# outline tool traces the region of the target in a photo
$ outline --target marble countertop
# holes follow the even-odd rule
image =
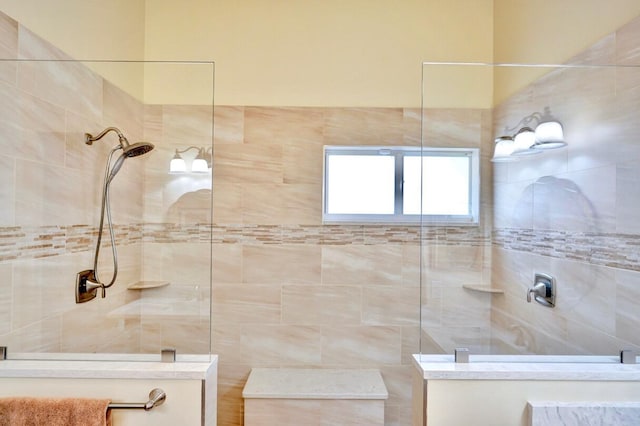
[[[268,398],[291,399],[305,398],[322,399],[387,399],[388,393],[379,370],[337,369],[253,368],[245,385],[243,392],[243,398]]]
[[[422,373],[425,380],[541,380],[614,381],[640,381],[640,358],[637,364],[621,364],[618,357],[612,356],[529,356],[470,355],[470,363],[454,363],[454,355],[432,355],[414,354],[413,359],[414,366]]]
[[[203,380],[207,378],[211,369],[215,369],[218,359],[217,355],[178,355],[176,361],[172,363],[166,363],[160,362],[160,355],[107,354],[48,354],[12,354],[10,359],[0,361],[0,378],[85,378],[106,379],[111,378],[144,379],[190,379]]]

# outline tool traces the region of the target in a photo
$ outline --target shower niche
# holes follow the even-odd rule
[[[4,62],[0,72],[0,144],[5,154],[0,159],[0,180],[12,191],[0,190],[0,235],[5,243],[0,258],[0,345],[7,347],[8,356],[41,357],[48,353],[83,354],[152,354],[159,357],[162,349],[173,348],[180,354],[211,354],[211,289],[212,169],[197,173],[171,174],[168,168],[175,151],[194,144],[213,152],[213,97],[214,63],[208,62],[76,61],[21,26],[20,43],[15,53],[17,60]],[[197,216],[181,210],[176,201],[197,190],[200,209]],[[30,58],[27,52],[39,51],[43,58]],[[4,78],[14,72],[18,79]]]

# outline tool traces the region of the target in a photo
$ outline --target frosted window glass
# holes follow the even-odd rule
[[[327,160],[327,213],[332,214],[394,214],[394,187],[395,173],[394,169],[395,160],[392,156],[352,155],[328,155]]]
[[[403,210],[405,214],[421,214],[421,198],[420,187],[422,182],[422,214],[429,215],[470,215],[470,158],[465,156],[432,156],[422,157],[422,180],[421,175],[420,163],[421,157],[417,156],[404,157],[404,189]]]

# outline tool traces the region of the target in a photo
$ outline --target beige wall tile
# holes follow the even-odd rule
[[[13,59],[17,58],[18,44],[18,23],[8,16],[3,13],[0,13],[0,57],[7,59]],[[13,84],[16,82],[16,78],[17,62],[3,61],[0,65],[0,81],[4,81]]]
[[[21,195],[15,201],[16,224],[23,225],[67,225],[90,222],[88,209],[83,205],[84,199],[91,199],[92,195],[88,188],[83,188],[84,174],[77,170],[67,169],[57,165],[48,165],[27,161],[16,161],[15,187],[16,193]],[[72,192],[70,188],[78,189]]]
[[[640,36],[640,20],[634,19],[621,28],[615,33],[616,41],[616,48],[615,52],[616,58],[616,63],[622,65],[640,65],[640,47],[637,41]]]
[[[162,121],[163,129],[163,145],[177,148],[184,149],[190,146],[203,147],[211,147],[213,138],[213,123],[214,115],[213,106],[209,105],[193,106],[195,105],[164,105]],[[185,161],[189,156],[192,160],[198,151],[190,151],[189,154],[184,154]]]
[[[241,323],[262,324],[280,324],[281,312],[281,289],[277,286],[266,286],[218,285],[212,289],[212,323],[217,324],[237,324]]]
[[[319,184],[286,184],[282,186],[283,198],[283,211],[278,219],[278,223],[282,224],[305,225],[320,225],[322,222],[322,186]]]
[[[638,325],[640,321],[638,313],[638,306],[640,306],[640,272],[632,271],[615,270],[615,276],[616,288],[615,292],[616,296],[615,303],[615,325],[616,329],[615,336],[620,339],[632,343],[637,347],[640,346],[640,337],[638,334]]]
[[[324,153],[322,140],[312,139],[310,140],[283,142],[283,181],[287,184],[311,184],[321,186],[323,177],[323,153]]]
[[[284,185],[272,183],[262,184],[256,183],[241,185],[241,206],[240,215],[243,224],[262,224],[273,225],[282,223],[287,214],[287,210],[284,204],[284,195],[283,191]]]
[[[565,230],[587,232],[615,232],[615,220],[616,192],[611,190],[616,184],[616,170],[614,166],[609,166],[581,171],[555,177],[549,176],[538,180],[534,186],[533,222],[536,229],[544,229]]]
[[[10,332],[12,328],[12,319],[14,315],[13,310],[13,286],[12,265],[7,263],[8,264],[0,264],[0,336],[4,335]]]
[[[637,219],[640,214],[640,169],[637,162],[617,164],[616,177],[616,231],[622,233],[631,233],[636,234],[640,233],[640,225]]]
[[[63,61],[32,62],[25,67],[20,66],[18,72],[18,80],[20,88],[43,100],[72,111],[96,119],[102,115],[103,79],[80,62],[69,61],[70,57],[22,26],[19,26],[19,58],[40,60],[59,59]],[[26,75],[20,76],[23,69],[28,73]]]
[[[18,94],[18,98],[10,101],[10,105],[15,108],[16,120],[15,124],[18,128],[18,140],[9,146],[7,153],[11,153],[20,158],[52,164],[64,165],[65,145],[65,111],[61,108],[43,101],[36,97],[25,94]]]
[[[546,272],[556,278],[557,292],[556,307],[553,311],[554,315],[563,317],[568,320],[580,323],[586,327],[590,327],[611,335],[615,335],[616,325],[615,321],[616,301],[616,280],[615,271],[610,268],[558,259],[552,259],[550,267]]]
[[[214,169],[214,188],[215,194],[213,197],[213,223],[218,224],[241,224],[243,220],[242,217],[242,186],[238,184],[228,183],[220,183],[217,179],[217,171]]]
[[[258,324],[244,327],[241,337],[241,346],[242,350],[239,360],[253,367],[280,366],[294,366],[319,364],[321,360],[321,335],[319,327],[284,325],[267,325]]]
[[[419,324],[420,302],[420,288],[404,286],[400,287],[375,286],[371,287],[367,286],[362,288],[362,318],[363,324],[374,325],[399,325],[406,326]]]
[[[3,339],[3,346],[7,346],[11,352],[38,352],[51,353],[60,352],[65,350],[60,341],[59,337],[61,333],[61,321],[59,317],[52,317],[45,321],[40,321],[21,328],[16,329]]]
[[[342,365],[346,366],[353,365],[364,366],[384,364],[401,364],[402,343],[401,328],[394,326],[324,326],[322,330],[322,347],[321,351],[323,364]]]
[[[360,287],[354,286],[294,286],[284,285],[282,291],[282,322],[286,324],[305,325],[329,325],[333,324],[354,325],[359,325],[361,320],[362,293]]]
[[[279,184],[283,183],[282,146],[278,144],[222,144],[216,147],[216,153],[213,160],[216,180],[221,183],[266,183]]]
[[[322,139],[323,131],[323,110],[313,108],[244,107],[244,137],[245,143],[264,145],[269,144],[303,144],[312,143],[319,144]]]
[[[403,108],[403,145],[408,146],[420,146],[422,142],[421,139],[421,128],[422,124],[421,117],[421,110],[416,108]]]
[[[413,325],[408,326],[402,326],[402,365],[411,365],[413,362],[413,354],[420,353],[420,333],[421,327],[417,327]]]
[[[117,127],[132,144],[143,139],[143,121],[145,117],[143,104],[124,91],[108,81],[105,80],[103,84],[103,121],[107,127]],[[114,142],[111,146],[117,145],[118,139],[115,134],[110,134],[107,138]],[[103,129],[96,129],[88,131],[95,135]]]
[[[242,248],[240,245],[220,244],[213,244],[211,257],[212,267],[212,284],[237,283],[242,282]]]
[[[426,109],[424,113],[424,121],[423,134],[425,146],[432,147],[480,147],[482,134],[481,129],[482,123],[481,118],[482,110],[476,109]]]
[[[404,144],[403,133],[403,110],[399,108],[332,108],[325,112],[324,137],[324,145],[400,145]]]
[[[0,200],[2,200],[3,207],[0,211],[0,226],[13,226],[15,223],[14,209],[15,201],[15,182],[14,178],[15,174],[15,163],[13,159],[7,156],[0,155],[0,181],[4,183],[0,187]]]
[[[398,282],[402,279],[402,246],[387,245],[383,246],[365,246],[348,245],[344,246],[322,246],[322,284],[360,284],[364,285],[377,284],[392,284]]]
[[[321,247],[314,245],[267,245],[259,246],[245,245],[242,249],[242,260],[243,282],[247,283],[266,284],[272,283],[277,284],[281,283],[296,284],[318,284],[320,280],[320,265]]]
[[[230,143],[243,143],[244,137],[244,107],[240,106],[222,106],[216,105],[214,109],[214,131],[215,145]]]

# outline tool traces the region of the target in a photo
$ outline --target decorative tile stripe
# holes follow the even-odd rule
[[[489,237],[473,227],[429,227],[392,225],[225,225],[159,223],[116,225],[114,228],[118,245],[125,245],[143,242],[148,243],[200,243],[260,245],[279,244],[330,245],[372,245],[385,244],[418,245],[421,241],[428,244],[457,245],[481,245],[490,243]],[[8,227],[0,228],[0,262],[60,255],[93,250],[98,234],[97,227],[86,225],[19,227]],[[106,227],[102,239],[104,245],[111,244]]]
[[[92,250],[98,234],[96,227],[84,225],[67,226],[16,227],[0,227],[0,262],[22,259],[30,259],[62,255],[64,254]],[[115,237],[119,244],[127,245],[141,241],[142,229],[140,225],[115,225]],[[109,244],[109,236],[105,233],[103,237],[104,244]]]
[[[548,257],[561,258],[610,267],[640,271],[640,235],[634,234],[622,234],[586,233],[563,231],[537,230],[526,229],[498,229],[493,231],[492,243],[496,246],[507,250],[524,251]]]

